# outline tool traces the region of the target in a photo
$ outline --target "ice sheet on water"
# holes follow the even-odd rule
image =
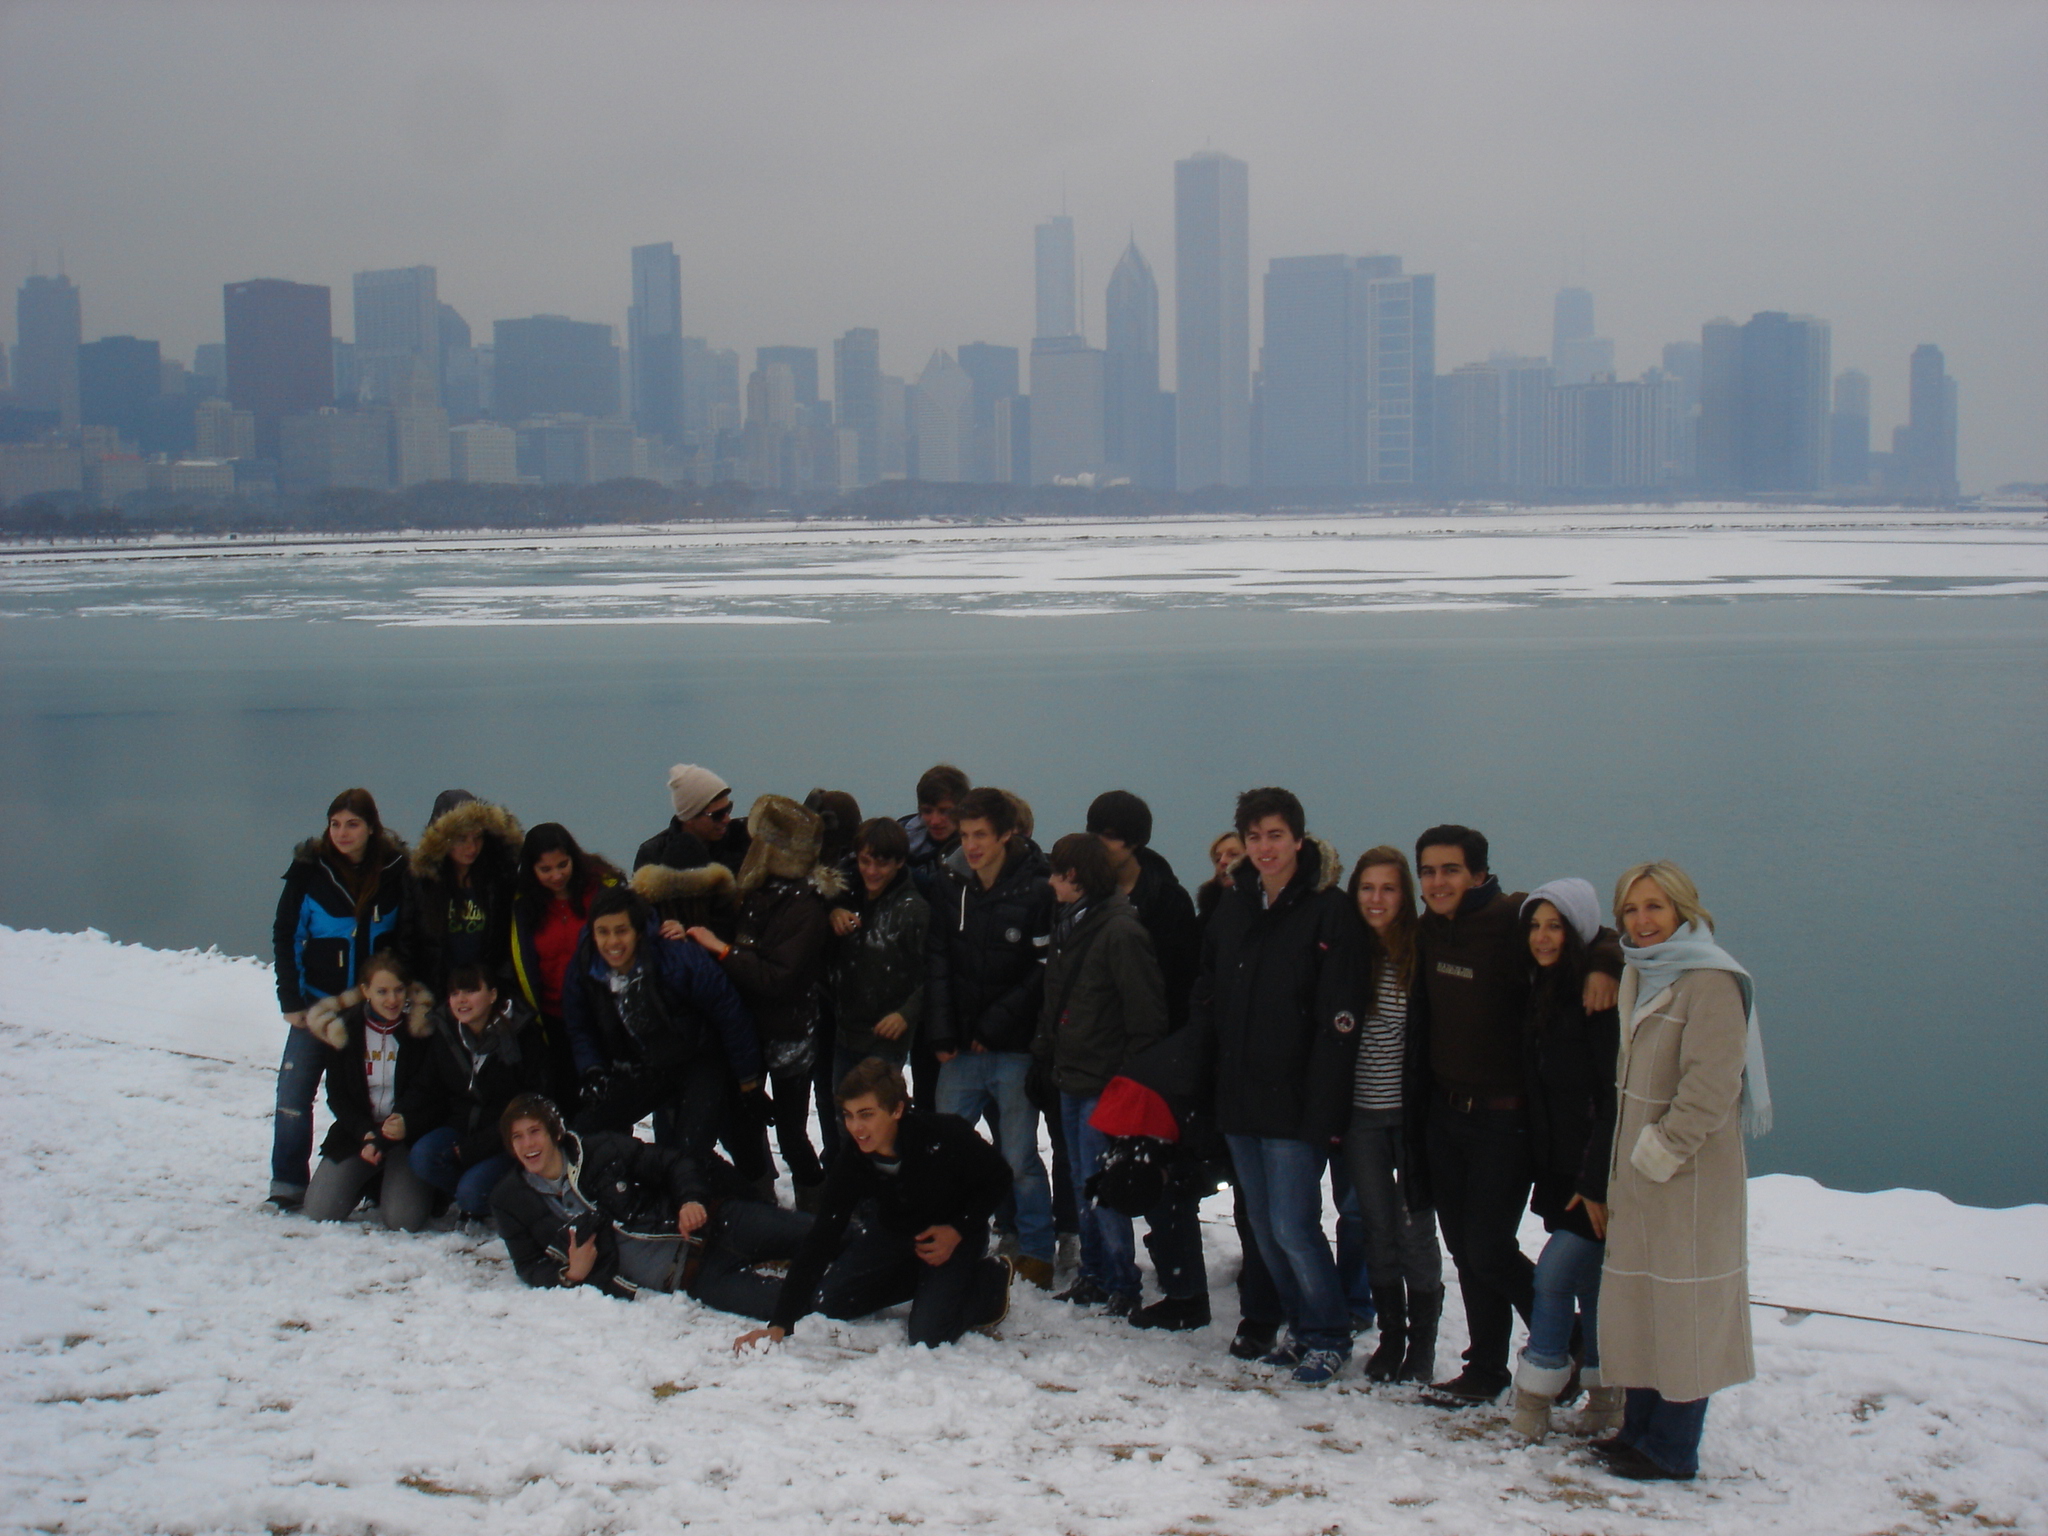
[[[736,1361],[726,1346],[742,1324],[681,1299],[627,1303],[520,1287],[496,1244],[274,1218],[261,1207],[278,1024],[266,966],[213,953],[163,953],[80,935],[0,932],[0,1155],[9,1176],[0,1264],[0,1500],[8,1527],[73,1533],[710,1531],[1267,1532],[1467,1531],[1784,1533],[2048,1529],[2040,1424],[2048,1417],[2048,1347],[1979,1335],[2048,1336],[2048,1207],[1974,1211],[1918,1191],[1852,1196],[1787,1176],[1754,1181],[1756,1294],[1799,1311],[1756,1310],[1759,1379],[1715,1399],[1699,1485],[1631,1487],[1590,1468],[1568,1435],[1535,1450],[1510,1447],[1498,1411],[1454,1416],[1420,1406],[1409,1391],[1289,1391],[1225,1358],[1236,1250],[1225,1200],[1204,1212],[1217,1327],[1190,1335],[1144,1335],[1024,1291],[1001,1336],[930,1353],[905,1346],[899,1317],[805,1327],[776,1354]],[[1952,1334],[1824,1316],[1822,1309],[1942,1323]],[[1447,1319],[1442,1359],[1464,1342]]]
[[[588,530],[554,536],[469,535],[249,541],[55,549],[16,546],[0,554],[0,615],[49,614],[350,618],[390,624],[487,625],[538,621],[752,623],[831,618],[886,607],[999,614],[1241,604],[1327,612],[1600,600],[1834,595],[2016,595],[2048,592],[2048,519],[2029,513],[1949,514],[1681,507],[1504,513],[1379,514],[888,525],[814,522]]]

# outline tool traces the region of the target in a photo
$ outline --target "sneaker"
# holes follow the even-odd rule
[[[1106,1299],[1103,1315],[1112,1318],[1126,1318],[1137,1308],[1138,1297],[1128,1294],[1110,1293]]]
[[[1259,1357],[1256,1362],[1259,1366],[1277,1369],[1291,1369],[1301,1364],[1305,1354],[1304,1350],[1291,1339],[1278,1343],[1265,1354]]]
[[[1277,1329],[1247,1320],[1242,1320],[1228,1349],[1230,1357],[1244,1361],[1256,1361],[1273,1348]]]
[[[1448,1381],[1431,1385],[1424,1392],[1425,1399],[1440,1407],[1462,1408],[1495,1402],[1510,1383],[1504,1373],[1499,1376],[1474,1370],[1468,1367],[1456,1377]]]
[[[1079,1306],[1092,1306],[1102,1304],[1112,1299],[1109,1293],[1094,1281],[1083,1278],[1077,1280],[1067,1289],[1054,1295],[1054,1300]]]
[[[1208,1326],[1212,1320],[1209,1299],[1205,1295],[1185,1298],[1165,1298],[1148,1306],[1137,1307],[1130,1314],[1130,1322],[1134,1327],[1167,1331],[1190,1331]],[[1262,1345],[1257,1353],[1263,1353],[1266,1345]]]
[[[1045,1291],[1050,1291],[1054,1282],[1054,1268],[1048,1260],[1019,1255],[1010,1259],[1015,1276]]]
[[[1336,1349],[1311,1349],[1304,1352],[1290,1379],[1297,1385],[1319,1387],[1326,1385],[1340,1373],[1348,1357]]]
[[[281,1212],[297,1211],[301,1206],[306,1192],[304,1186],[292,1185],[273,1180],[270,1186],[266,1202]]]

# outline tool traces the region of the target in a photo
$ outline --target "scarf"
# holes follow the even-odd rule
[[[1728,971],[1739,980],[1746,1012],[1745,1062],[1742,1095],[1742,1123],[1745,1134],[1753,1138],[1768,1134],[1772,1124],[1772,1106],[1754,999],[1753,978],[1709,935],[1696,932],[1693,924],[1682,924],[1671,938],[1657,945],[1639,946],[1624,944],[1626,964],[1638,971],[1639,983],[1630,1029],[1648,1012],[1650,1004],[1685,972],[1696,970]]]

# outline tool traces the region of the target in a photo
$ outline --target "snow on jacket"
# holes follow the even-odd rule
[[[1609,1223],[1599,1307],[1601,1370],[1607,1384],[1654,1389],[1673,1402],[1694,1400],[1754,1376],[1747,1274],[1746,1162],[1740,1112],[1747,1020],[1741,987],[1733,973],[1691,970],[1638,1009],[1638,972],[1628,969],[1620,985],[1619,1113],[1608,1178]]]
[[[431,1012],[431,1058],[441,1097],[439,1125],[457,1132],[456,1155],[465,1169],[503,1151],[498,1122],[505,1106],[520,1093],[545,1091],[546,1064],[537,1015],[519,998],[503,995],[481,1031],[471,1035],[442,1005]]]
[[[824,980],[833,946],[829,901],[843,892],[836,872],[818,865],[804,879],[768,875],[741,896],[732,947],[718,963],[741,995],[767,1050],[812,1041],[818,1028]]]
[[[675,1242],[680,1207],[695,1200],[715,1213],[715,1203],[744,1193],[735,1175],[714,1154],[699,1162],[676,1150],[659,1148],[619,1133],[567,1134],[560,1145],[564,1170],[581,1202],[591,1207],[598,1255],[583,1283],[622,1299],[635,1299],[642,1289],[619,1272],[620,1244],[635,1241]],[[490,1198],[493,1212],[519,1278],[530,1287],[559,1287],[568,1262],[567,1224],[517,1166],[495,1185]]]
[[[447,973],[459,964],[479,964],[495,979],[509,979],[509,937],[512,895],[524,832],[518,820],[501,806],[470,799],[430,822],[413,848],[410,861],[414,887],[409,953],[424,983],[445,995]],[[484,846],[471,870],[471,885],[459,885],[447,854],[454,843],[471,834],[481,835]]]
[[[302,1012],[318,999],[343,993],[355,985],[362,963],[381,949],[401,949],[407,935],[401,925],[408,893],[406,845],[397,835],[384,828],[363,856],[378,872],[377,891],[359,921],[354,896],[339,870],[323,854],[323,840],[317,837],[301,842],[285,875],[272,929],[277,994],[281,1013]]]
[[[992,886],[986,887],[958,849],[944,861],[934,887],[928,954],[927,1020],[929,1044],[934,1051],[965,1051],[976,1043],[993,1052],[1026,1053],[1033,1047],[1042,993],[1043,961],[1057,904],[1050,887],[1049,864],[1037,845],[1019,833],[1007,845],[1004,864]]]
[[[619,1064],[643,1065],[658,1071],[669,1071],[718,1051],[741,1083],[758,1080],[763,1073],[760,1043],[740,996],[717,963],[695,941],[663,939],[657,918],[641,935],[637,959],[646,976],[657,1033],[650,1040],[636,1040],[622,1015],[611,982],[612,973],[586,926],[563,982],[563,1021],[578,1073]]]
[[[1257,869],[1248,860],[1240,863],[1204,934],[1201,963],[1191,1005],[1191,1027],[1206,1035],[1215,1084],[1214,1105],[1217,1127],[1224,1133],[1324,1143],[1342,1132],[1348,1120],[1365,952],[1354,907],[1339,888],[1341,866],[1333,849],[1311,837],[1304,840],[1293,880],[1266,906]]]
[[[919,1032],[925,1013],[930,908],[907,869],[900,871],[880,896],[870,901],[862,887],[844,902],[860,919],[859,928],[837,940],[827,979],[839,1048],[860,1057],[880,1055],[901,1061]],[[895,1041],[880,1040],[873,1032],[873,1025],[893,1013],[902,1015],[909,1028]]]
[[[308,1011],[307,1030],[336,1053],[325,1074],[327,1104],[333,1121],[321,1147],[323,1157],[340,1161],[356,1155],[367,1138],[386,1151],[403,1144],[385,1140],[371,1103],[365,1047],[364,998],[360,989],[352,988],[338,996],[321,999]],[[407,1143],[438,1125],[442,1106],[441,1081],[433,1063],[431,1046],[433,995],[417,983],[409,989],[404,1019],[392,1037],[397,1049],[392,1112],[404,1118]]]
[[[1177,1030],[1187,1022],[1190,996],[1200,960],[1201,928],[1192,899],[1166,859],[1147,846],[1134,851],[1141,872],[1128,897],[1149,935],[1164,984],[1169,1030]]]
[[[1050,1061],[1054,1080],[1062,1093],[1093,1098],[1133,1059],[1167,1034],[1167,1009],[1164,983],[1148,931],[1130,901],[1119,892],[1088,905],[1071,923],[1056,924],[1045,968],[1044,999],[1034,1052]]]
[[[847,1144],[833,1163],[821,1193],[818,1217],[786,1276],[770,1323],[788,1331],[814,1307],[819,1282],[839,1248],[855,1209],[866,1201],[874,1201],[873,1226],[908,1242],[927,1227],[944,1224],[967,1236],[982,1230],[1011,1188],[1013,1176],[1001,1154],[960,1117],[906,1109],[899,1125],[895,1152],[900,1164],[892,1174],[879,1172],[875,1159]]]
[[[1534,1179],[1530,1205],[1549,1231],[1567,1229],[1589,1241],[1598,1241],[1583,1207],[1567,1210],[1574,1195],[1604,1204],[1616,1114],[1615,1084],[1619,1029],[1616,1009],[1587,1015],[1577,986],[1560,996],[1539,977],[1531,990],[1529,1019],[1524,1038],[1530,1148]]]

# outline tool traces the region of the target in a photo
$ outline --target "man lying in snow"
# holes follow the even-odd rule
[[[498,1183],[491,1196],[492,1209],[520,1279],[535,1287],[593,1285],[615,1296],[634,1300],[642,1291],[682,1292],[710,1307],[744,1316],[767,1318],[776,1302],[779,1282],[752,1272],[751,1265],[796,1256],[812,1226],[812,1217],[748,1199],[749,1187],[715,1154],[699,1160],[616,1133],[569,1134],[554,1104],[530,1093],[511,1100],[500,1120],[503,1139],[517,1166]]]
[[[969,1327],[989,1327],[1006,1316],[1011,1269],[1003,1260],[986,1256],[991,1216],[1012,1184],[1010,1164],[959,1116],[911,1111],[901,1070],[878,1058],[867,1058],[844,1077],[836,1092],[848,1141],[828,1172],[815,1225],[786,1276],[767,1328],[750,1331],[735,1341],[735,1352],[761,1340],[780,1342],[813,1308],[832,1318],[854,1318],[909,1301],[909,1341],[930,1346],[956,1341]],[[856,1206],[874,1200],[876,1216],[835,1262],[831,1261]]]

